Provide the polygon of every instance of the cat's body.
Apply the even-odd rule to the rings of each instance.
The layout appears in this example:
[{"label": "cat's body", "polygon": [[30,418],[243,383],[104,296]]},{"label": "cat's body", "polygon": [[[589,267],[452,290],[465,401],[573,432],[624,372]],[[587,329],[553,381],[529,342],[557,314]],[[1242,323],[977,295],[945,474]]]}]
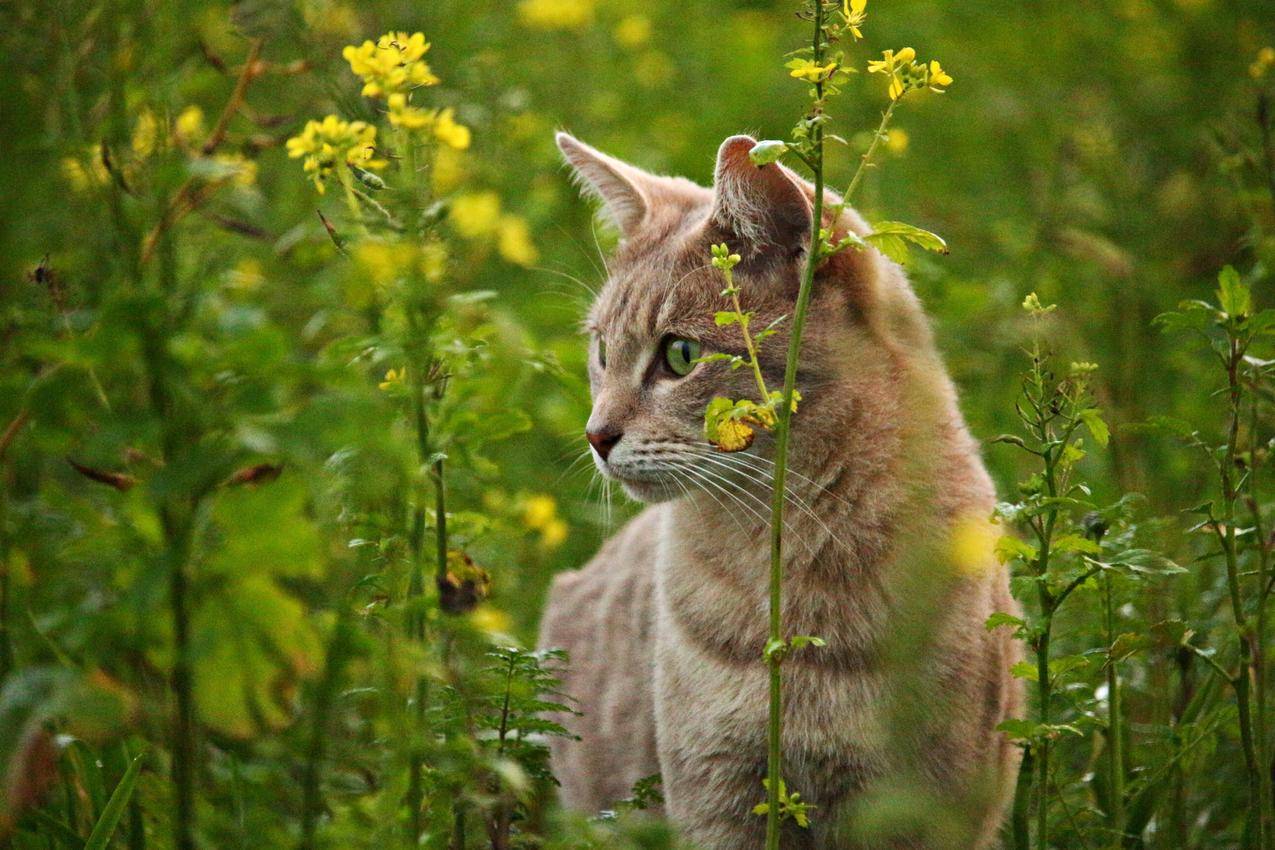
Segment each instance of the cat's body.
[{"label": "cat's body", "polygon": [[[608,205],[627,236],[590,322],[611,353],[593,365],[595,407],[589,430],[602,468],[652,504],[612,539],[584,569],[557,577],[550,595],[540,642],[571,652],[563,690],[579,699],[582,716],[566,720],[580,740],[554,743],[554,766],[566,805],[590,811],[613,806],[643,776],[661,772],[667,813],[694,841],[711,850],[761,846],[765,819],[754,815],[766,768],[767,670],[761,656],[767,633],[769,439],[763,434],[748,453],[732,458],[705,448],[697,424],[708,397],[748,395],[747,376],[702,364],[689,376],[660,376],[649,351],[673,333],[702,341],[706,350],[738,350],[738,329],[714,327],[721,280],[705,266],[709,242],[751,243],[739,273],[745,304],[760,326],[790,311],[812,190],[786,171],[747,163],[748,139],[728,139],[719,156],[715,191],[639,172],[567,138],[560,141],[569,159]],[[989,546],[993,491],[915,298],[898,268],[874,252],[840,254],[822,268],[798,374],[803,404],[794,421],[785,549],[784,628],[787,635],[820,635],[828,645],[796,652],[784,662],[784,774],[788,787],[816,806],[809,831],[789,823],[784,847],[990,847],[1018,769],[1016,749],[994,727],[1018,711],[1022,694],[1008,673],[1015,654],[1006,629],[985,630],[988,614],[1016,609]],[[766,341],[762,367],[771,386],[779,386],[786,335]],[[862,222],[848,209],[836,226],[863,232]],[[868,824],[873,811],[896,813],[878,827]]]}]

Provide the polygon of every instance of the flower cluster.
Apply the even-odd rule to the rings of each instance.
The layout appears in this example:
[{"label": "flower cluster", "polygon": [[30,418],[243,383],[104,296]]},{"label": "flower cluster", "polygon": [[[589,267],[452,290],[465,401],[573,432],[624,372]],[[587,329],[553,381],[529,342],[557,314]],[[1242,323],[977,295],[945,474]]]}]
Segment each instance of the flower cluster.
[{"label": "flower cluster", "polygon": [[381,36],[375,44],[368,39],[358,46],[346,46],[342,54],[355,74],[364,80],[363,95],[374,98],[386,98],[397,93],[409,93],[416,88],[434,85],[440,82],[423,58],[431,47],[422,33],[391,32]]},{"label": "flower cluster", "polygon": [[519,216],[502,212],[500,198],[493,191],[461,194],[452,199],[449,211],[449,221],[456,232],[468,241],[480,243],[494,241],[498,252],[502,258],[509,262],[526,267],[534,264],[538,259],[538,252],[532,240],[527,222]]},{"label": "flower cluster", "polygon": [[469,148],[471,138],[470,129],[456,122],[453,109],[435,110],[412,104],[414,90],[438,84],[439,80],[423,58],[431,46],[422,33],[391,32],[381,36],[376,43],[366,39],[361,45],[344,47],[343,55],[353,72],[364,80],[362,95],[386,101],[388,119],[391,126],[408,131],[432,132],[440,142],[457,150]]},{"label": "flower cluster", "polygon": [[942,68],[938,60],[932,60],[928,63],[916,61],[916,51],[909,46],[897,51],[885,50],[881,60],[870,61],[868,67],[869,73],[878,73],[888,76],[890,80],[888,92],[891,100],[897,100],[910,91],[928,89],[937,93],[943,93],[954,80]]},{"label": "flower cluster", "polygon": [[366,169],[382,169],[386,164],[385,160],[376,158],[376,127],[362,121],[347,122],[334,115],[329,115],[321,121],[309,120],[300,135],[288,139],[286,145],[289,158],[304,158],[303,167],[321,194],[325,191],[325,181],[340,163],[357,166]]}]

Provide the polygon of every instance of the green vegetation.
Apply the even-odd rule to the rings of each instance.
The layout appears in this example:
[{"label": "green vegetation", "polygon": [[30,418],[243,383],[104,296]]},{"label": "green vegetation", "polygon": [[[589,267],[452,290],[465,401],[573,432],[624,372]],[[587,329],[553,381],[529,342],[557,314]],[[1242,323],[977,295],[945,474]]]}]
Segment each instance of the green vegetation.
[{"label": "green vegetation", "polygon": [[[734,131],[757,131],[756,162],[786,161],[878,221],[869,243],[908,262],[1001,491],[997,549],[1027,615],[995,615],[987,627],[1015,630],[1029,659],[1015,668],[1033,692],[1027,715],[1005,727],[1026,754],[1005,844],[1023,848],[1270,848],[1275,841],[1269,657],[1275,350],[1275,24],[1260,0],[1123,0],[1114,4],[725,2],[628,4],[612,0],[404,3],[327,0],[161,3],[18,3],[6,10],[0,383],[0,846],[18,848],[674,847],[669,827],[642,813],[660,800],[656,777],[597,818],[573,818],[553,808],[546,744],[572,700],[558,688],[561,654],[530,651],[548,578],[583,563],[626,513],[582,470],[588,402],[580,301],[605,277],[588,216],[558,165],[555,126],[651,169],[707,181],[712,150]],[[772,426],[782,447],[792,411],[802,303],[796,305],[785,386],[771,389],[755,366],[759,398],[715,401],[706,430],[725,450]],[[818,824],[823,812],[783,783],[776,722],[761,816]],[[736,296],[730,246],[713,252],[727,286],[719,319],[766,345]],[[787,651],[818,652],[818,636],[785,636],[775,605],[769,661],[775,706]],[[840,249],[817,230],[803,295],[819,258]],[[782,514],[785,463],[780,449],[774,512]]]}]

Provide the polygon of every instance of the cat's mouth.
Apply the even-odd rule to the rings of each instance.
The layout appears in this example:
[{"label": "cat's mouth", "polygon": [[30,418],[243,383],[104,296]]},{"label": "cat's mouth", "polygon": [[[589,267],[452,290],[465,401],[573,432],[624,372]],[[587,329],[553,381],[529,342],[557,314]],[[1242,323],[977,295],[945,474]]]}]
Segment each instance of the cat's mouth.
[{"label": "cat's mouth", "polygon": [[597,463],[597,467],[604,477],[619,484],[629,497],[645,503],[662,502],[681,496],[684,492],[676,477],[668,471],[644,466],[634,466],[627,464],[619,464],[602,461]]}]

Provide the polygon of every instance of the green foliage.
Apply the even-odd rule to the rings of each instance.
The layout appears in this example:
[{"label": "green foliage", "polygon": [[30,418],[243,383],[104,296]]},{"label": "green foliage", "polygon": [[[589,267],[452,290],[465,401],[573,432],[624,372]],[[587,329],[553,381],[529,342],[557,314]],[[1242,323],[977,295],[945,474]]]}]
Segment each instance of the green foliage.
[{"label": "green foliage", "polygon": [[[15,848],[82,847],[96,833],[114,847],[446,847],[460,824],[466,850],[502,841],[560,849],[676,847],[667,825],[646,816],[654,783],[638,788],[613,819],[570,818],[552,807],[541,734],[569,701],[553,695],[553,659],[498,647],[530,645],[549,576],[582,563],[614,527],[582,477],[562,474],[589,407],[571,278],[597,283],[588,210],[562,178],[550,131],[559,125],[656,171],[710,180],[706,154],[741,126],[760,130],[754,160],[810,169],[817,139],[828,142],[824,174],[877,224],[870,238],[821,232],[821,251],[905,250],[976,435],[1018,431],[986,454],[1015,534],[997,546],[1030,613],[988,619],[1035,647],[1049,630],[1048,670],[1019,668],[1050,696],[1006,728],[1030,751],[1049,746],[1048,839],[1053,847],[1252,847],[1259,824],[1248,814],[1269,766],[1269,655],[1263,639],[1269,585],[1272,311],[1264,308],[1275,258],[1271,200],[1272,30],[1266,2],[1065,4],[897,2],[869,29],[950,61],[957,82],[940,99],[937,73],[897,49],[872,74],[853,73],[865,4],[824,4],[829,43],[789,55],[793,3],[608,4],[586,0],[528,0],[502,5],[318,1],[128,3],[14,4],[4,27],[3,285],[0,294],[0,756],[5,766],[0,840]],[[439,79],[393,105],[341,59],[342,48],[400,28],[435,41],[425,58]],[[287,142],[327,114],[377,127],[376,146],[304,169]],[[1030,389],[1038,403],[1058,399],[1051,438],[1023,430],[1014,404],[1025,324],[1055,356]],[[771,388],[719,410],[726,422],[778,418],[783,392]],[[511,719],[502,755],[495,722],[508,693]],[[793,327],[789,318],[753,334],[758,345]],[[1048,558],[1034,531],[1056,516]],[[907,109],[881,111],[897,81]],[[903,211],[924,227],[891,233]],[[750,356],[711,354],[738,370]]]}]

